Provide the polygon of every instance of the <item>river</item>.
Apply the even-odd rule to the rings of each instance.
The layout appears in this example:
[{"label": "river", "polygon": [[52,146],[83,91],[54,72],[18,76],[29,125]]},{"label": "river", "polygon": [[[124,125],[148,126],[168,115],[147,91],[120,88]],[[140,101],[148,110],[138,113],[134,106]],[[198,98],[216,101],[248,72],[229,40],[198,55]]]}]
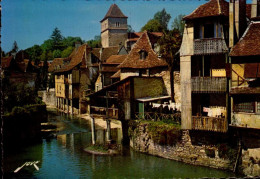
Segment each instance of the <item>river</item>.
[{"label": "river", "polygon": [[[175,161],[135,152],[129,148],[124,148],[121,155],[113,156],[99,156],[87,153],[83,149],[91,144],[91,128],[88,120],[76,118],[69,118],[56,112],[55,110],[48,110],[48,121],[57,124],[61,130],[58,132],[57,137],[48,140],[44,139],[41,142],[21,147],[11,151],[4,151],[4,178],[41,178],[45,179],[60,178],[194,178],[211,177],[218,178],[235,177],[235,173],[205,167],[195,166]],[[112,129],[111,133],[112,139],[120,143],[122,136],[121,129]],[[101,143],[105,141],[106,137],[106,134],[105,130],[97,127],[97,142]],[[15,170],[26,162],[31,162],[33,161],[39,161],[34,168],[34,165],[25,166],[15,174]],[[39,170],[36,169],[37,166]]]}]

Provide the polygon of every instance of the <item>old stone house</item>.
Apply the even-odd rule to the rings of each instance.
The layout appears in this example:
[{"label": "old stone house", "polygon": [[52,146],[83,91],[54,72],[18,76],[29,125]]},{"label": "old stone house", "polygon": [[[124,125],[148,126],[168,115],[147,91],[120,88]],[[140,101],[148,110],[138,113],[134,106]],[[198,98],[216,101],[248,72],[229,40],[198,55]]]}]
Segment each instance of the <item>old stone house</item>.
[{"label": "old stone house", "polygon": [[[183,40],[180,52],[181,83],[182,101],[182,129],[189,129],[203,130],[223,132],[228,131],[228,126],[236,117],[239,124],[243,117],[246,121],[251,119],[238,113],[239,107],[247,109],[247,105],[242,104],[242,100],[250,100],[246,97],[252,96],[253,100],[250,104],[254,111],[253,113],[257,113],[257,93],[250,90],[242,90],[241,86],[245,85],[250,86],[246,78],[252,78],[255,74],[257,77],[257,72],[252,72],[253,69],[257,69],[257,62],[259,62],[258,51],[258,41],[253,43],[250,39],[257,39],[257,35],[259,27],[255,21],[259,18],[259,1],[253,1],[253,4],[246,4],[246,1],[240,0],[227,2],[223,0],[212,0],[199,7],[189,15],[184,17],[185,25]],[[247,125],[254,123],[255,126],[260,125],[256,121],[258,115],[253,115],[251,120]],[[238,96],[240,90],[245,94]],[[232,48],[229,58],[229,48]],[[250,80],[255,81],[256,77]],[[232,63],[231,68],[228,63]],[[252,21],[250,25],[246,26]]]},{"label": "old stone house", "polygon": [[231,75],[230,80],[231,107],[231,125],[233,126],[251,128],[260,128],[260,22],[252,21],[246,30],[244,34],[238,43],[231,49],[230,56],[231,69],[230,71]]}]

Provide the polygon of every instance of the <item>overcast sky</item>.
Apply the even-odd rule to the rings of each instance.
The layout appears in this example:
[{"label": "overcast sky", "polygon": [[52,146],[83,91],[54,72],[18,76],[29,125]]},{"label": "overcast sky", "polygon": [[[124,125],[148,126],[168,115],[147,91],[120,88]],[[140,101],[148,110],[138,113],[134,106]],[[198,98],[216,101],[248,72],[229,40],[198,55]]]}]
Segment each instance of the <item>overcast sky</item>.
[{"label": "overcast sky", "polygon": [[111,4],[116,3],[125,15],[128,16],[128,23],[136,32],[140,30],[143,25],[150,19],[152,19],[154,14],[164,8],[172,17],[169,24],[169,28],[174,18],[180,14],[189,14],[200,5],[206,3],[206,0],[167,0],[163,1],[155,0],[146,1],[140,0],[78,0],[2,0],[2,31],[1,29],[2,37],[2,49],[6,52],[11,50],[14,41],[17,41],[19,49],[25,49],[34,45],[35,43],[39,45],[49,38],[55,26],[59,28],[63,36],[68,37],[66,36],[80,37],[84,40],[88,40],[93,39],[95,35],[100,35],[100,21],[106,14]]}]

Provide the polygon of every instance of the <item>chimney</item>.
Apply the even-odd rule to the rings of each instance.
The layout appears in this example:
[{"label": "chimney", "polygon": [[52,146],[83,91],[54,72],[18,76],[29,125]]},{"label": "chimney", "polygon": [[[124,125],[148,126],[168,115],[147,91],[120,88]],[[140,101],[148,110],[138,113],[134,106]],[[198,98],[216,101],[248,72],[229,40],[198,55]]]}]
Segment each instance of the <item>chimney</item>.
[{"label": "chimney", "polygon": [[76,43],[75,41],[75,48],[78,49],[81,45],[81,43],[77,41]]},{"label": "chimney", "polygon": [[229,21],[230,25],[229,30],[229,37],[230,35],[229,42],[229,47],[233,47],[236,43],[242,36],[247,26],[246,19],[246,0],[230,0],[229,9]]},{"label": "chimney", "polygon": [[260,0],[252,0],[251,11],[251,18],[253,18],[259,16],[260,16]]}]

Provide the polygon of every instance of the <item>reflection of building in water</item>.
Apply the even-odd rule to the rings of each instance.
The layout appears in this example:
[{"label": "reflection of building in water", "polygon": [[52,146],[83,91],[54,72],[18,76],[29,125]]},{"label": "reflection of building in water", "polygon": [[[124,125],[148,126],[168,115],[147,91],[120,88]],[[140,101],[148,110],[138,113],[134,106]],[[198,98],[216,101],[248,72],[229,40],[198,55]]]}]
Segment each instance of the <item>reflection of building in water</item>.
[{"label": "reflection of building in water", "polygon": [[96,142],[97,144],[101,144],[105,143],[105,130],[103,129],[99,129],[101,130],[96,130]]},{"label": "reflection of building in water", "polygon": [[66,146],[66,142],[67,144],[66,139],[66,134],[62,134],[64,135],[57,135],[57,139],[59,143],[60,142],[65,148]]},{"label": "reflection of building in water", "polygon": [[70,144],[71,151],[74,152],[74,133],[70,133],[72,134],[69,134]]}]

